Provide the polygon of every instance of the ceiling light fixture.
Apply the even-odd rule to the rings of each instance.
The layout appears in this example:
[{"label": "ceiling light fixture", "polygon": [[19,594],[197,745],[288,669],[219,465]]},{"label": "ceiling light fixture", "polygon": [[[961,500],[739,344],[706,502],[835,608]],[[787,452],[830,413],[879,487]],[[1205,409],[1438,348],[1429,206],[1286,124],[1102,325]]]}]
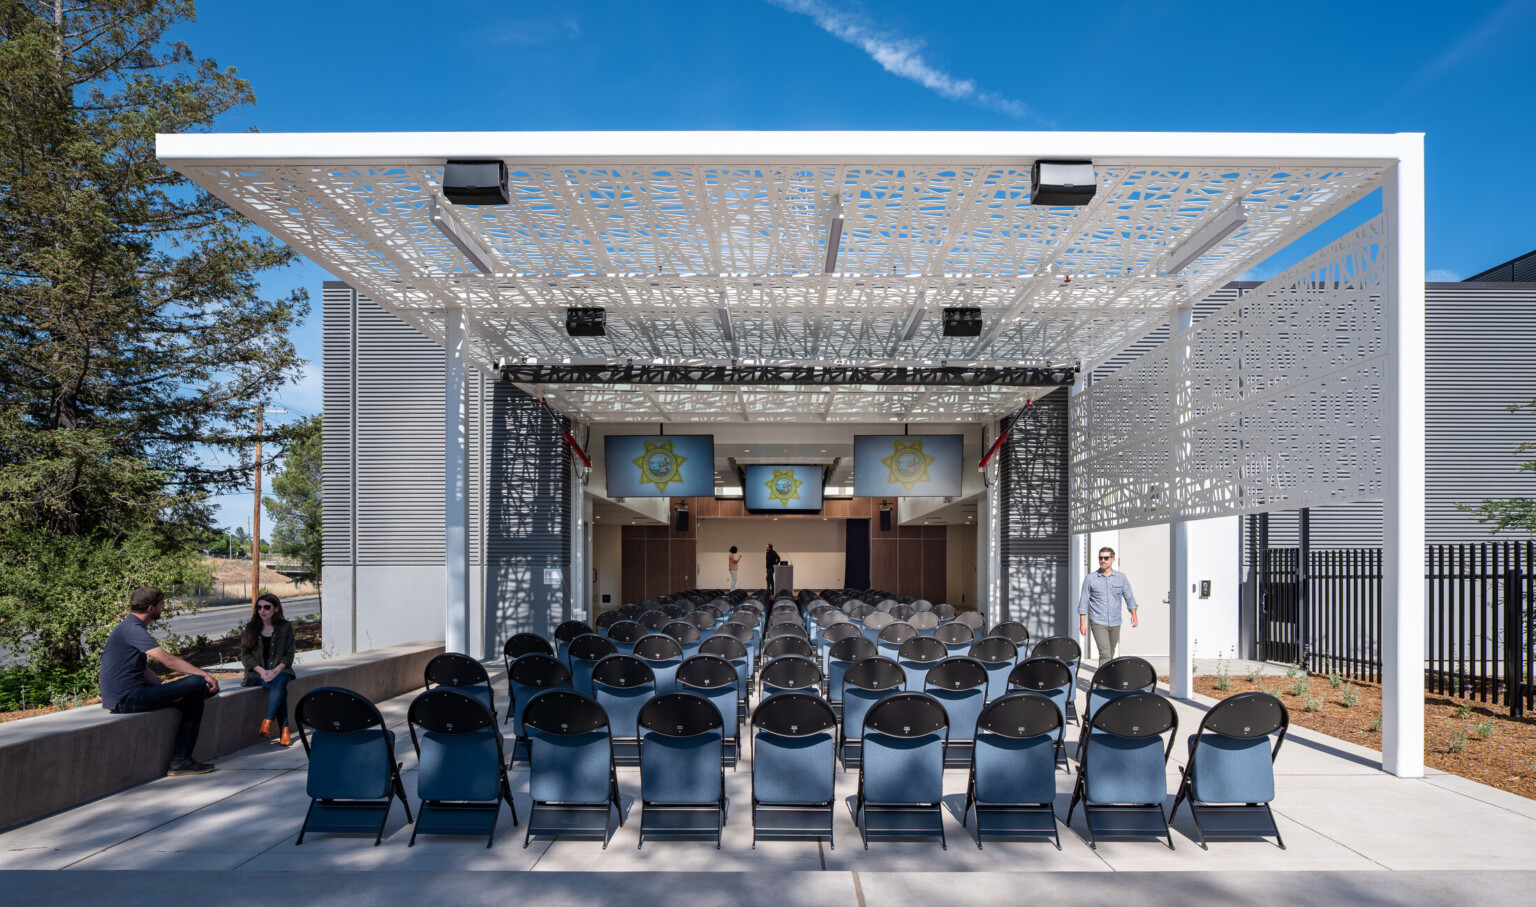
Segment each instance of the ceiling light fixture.
[{"label": "ceiling light fixture", "polygon": [[840,241],[844,224],[844,213],[840,193],[834,195],[831,211],[824,268],[824,273],[835,273]]},{"label": "ceiling light fixture", "polygon": [[456,220],[450,217],[434,196],[429,216],[431,224],[437,229],[480,271],[490,276],[495,276],[494,259]]},{"label": "ceiling light fixture", "polygon": [[901,339],[903,343],[911,341],[917,331],[926,312],[926,291],[918,293],[917,297],[904,325]]},{"label": "ceiling light fixture", "polygon": [[1229,236],[1247,221],[1243,200],[1239,199],[1188,237],[1176,247],[1170,250],[1165,268],[1166,273],[1171,276],[1176,274]]}]

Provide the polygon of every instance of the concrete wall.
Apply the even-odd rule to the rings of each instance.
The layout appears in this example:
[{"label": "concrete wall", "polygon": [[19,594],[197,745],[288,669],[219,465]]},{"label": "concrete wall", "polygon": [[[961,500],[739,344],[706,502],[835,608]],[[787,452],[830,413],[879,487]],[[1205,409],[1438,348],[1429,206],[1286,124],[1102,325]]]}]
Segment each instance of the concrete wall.
[{"label": "concrete wall", "polygon": [[846,529],[841,519],[786,519],[778,522],[768,516],[742,519],[716,518],[701,521],[698,534],[698,584],[700,588],[729,588],[728,553],[730,546],[736,545],[742,554],[740,581],[744,588],[760,588],[765,580],[765,545],[771,542],[782,559],[790,561],[794,565],[796,586],[802,588],[843,588],[846,563]]},{"label": "concrete wall", "polygon": [[946,602],[960,610],[975,610],[977,606],[978,573],[977,552],[977,534],[971,526],[955,525],[950,527],[947,538]]},{"label": "concrete wall", "polygon": [[[164,775],[169,765],[179,713],[172,709],[119,716],[93,706],[0,724],[0,795],[0,830],[21,824]],[[319,686],[341,686],[376,702],[422,687],[425,664],[443,649],[441,642],[417,642],[295,666],[297,679],[288,686],[291,709],[305,693]],[[257,731],[266,706],[266,691],[259,687],[241,688],[236,681],[207,703],[194,756],[205,762],[258,742]]]},{"label": "concrete wall", "polygon": [[[592,563],[595,570],[595,579],[593,585],[593,600],[590,614],[595,615],[623,604],[620,595],[622,576],[622,554],[621,550],[622,528],[619,524],[607,525],[594,525],[592,529],[593,543]],[[605,604],[602,598],[606,594],[610,600]]]}]

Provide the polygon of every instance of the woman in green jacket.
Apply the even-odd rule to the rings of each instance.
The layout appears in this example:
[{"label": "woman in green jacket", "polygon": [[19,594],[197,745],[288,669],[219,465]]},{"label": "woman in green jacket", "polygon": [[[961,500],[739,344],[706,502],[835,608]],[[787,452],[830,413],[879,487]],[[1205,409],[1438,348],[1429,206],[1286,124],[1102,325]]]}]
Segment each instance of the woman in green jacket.
[{"label": "woman in green jacket", "polygon": [[260,685],[268,690],[267,711],[259,730],[260,736],[271,738],[274,721],[280,730],[279,744],[285,747],[291,745],[287,699],[287,685],[295,676],[292,666],[295,653],[295,635],[293,625],[285,618],[280,599],[269,592],[259,597],[253,606],[252,615],[242,634],[240,644],[241,660],[246,670],[243,686]]}]

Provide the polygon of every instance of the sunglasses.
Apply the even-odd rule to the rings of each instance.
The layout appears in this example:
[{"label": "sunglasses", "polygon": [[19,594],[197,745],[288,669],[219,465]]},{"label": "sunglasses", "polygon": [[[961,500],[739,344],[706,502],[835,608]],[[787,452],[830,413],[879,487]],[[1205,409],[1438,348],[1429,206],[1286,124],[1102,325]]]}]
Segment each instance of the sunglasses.
[{"label": "sunglasses", "polygon": [[1113,556],[1100,556],[1098,559],[1101,561],[1113,560]]},{"label": "sunglasses", "polygon": [[275,606],[268,604],[262,604],[257,606],[257,611],[268,611],[275,610]]}]

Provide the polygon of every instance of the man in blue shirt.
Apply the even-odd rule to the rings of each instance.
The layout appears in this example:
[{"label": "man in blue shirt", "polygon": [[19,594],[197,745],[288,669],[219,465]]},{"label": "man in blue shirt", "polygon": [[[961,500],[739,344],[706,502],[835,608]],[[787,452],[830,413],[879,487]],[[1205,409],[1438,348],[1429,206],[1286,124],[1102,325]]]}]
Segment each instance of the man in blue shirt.
[{"label": "man in blue shirt", "polygon": [[1098,551],[1099,569],[1089,574],[1083,582],[1078,607],[1081,635],[1088,635],[1091,628],[1094,645],[1101,663],[1114,655],[1118,649],[1121,625],[1121,601],[1129,611],[1132,628],[1138,626],[1137,605],[1127,576],[1113,569],[1115,551],[1105,546]]},{"label": "man in blue shirt", "polygon": [[[147,630],[147,625],[160,617],[164,608],[164,597],[160,589],[143,587],[134,591],[130,600],[130,612],[111,633],[103,650],[100,680],[103,707],[115,713],[133,713],[175,707],[181,714],[168,775],[204,774],[214,769],[212,765],[196,761],[192,756],[199,730],[206,698],[218,693],[218,680],[205,671],[164,650]],[[187,676],[163,683],[147,666],[148,658]]]}]

